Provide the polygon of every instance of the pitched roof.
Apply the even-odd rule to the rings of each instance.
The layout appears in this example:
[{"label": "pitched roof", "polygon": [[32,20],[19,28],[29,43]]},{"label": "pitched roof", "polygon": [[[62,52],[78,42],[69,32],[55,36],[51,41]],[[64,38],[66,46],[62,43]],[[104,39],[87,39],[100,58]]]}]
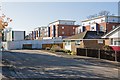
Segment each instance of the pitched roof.
[{"label": "pitched roof", "polygon": [[87,32],[87,31],[83,32],[79,33],[81,34],[74,35],[67,38],[65,39],[83,39],[85,35]]},{"label": "pitched roof", "polygon": [[102,37],[104,33],[103,32],[91,31],[87,31],[83,32],[79,33],[81,34],[74,35],[67,38],[64,39],[100,39],[101,37],[101,35]]},{"label": "pitched roof", "polygon": [[104,38],[108,38],[109,36],[117,31],[120,31],[120,26],[117,27],[109,32],[103,36],[101,37]]}]

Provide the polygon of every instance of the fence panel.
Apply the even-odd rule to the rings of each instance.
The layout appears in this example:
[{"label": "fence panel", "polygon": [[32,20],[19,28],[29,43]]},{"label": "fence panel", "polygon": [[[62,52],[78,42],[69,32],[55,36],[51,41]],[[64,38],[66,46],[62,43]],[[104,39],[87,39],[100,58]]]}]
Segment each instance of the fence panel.
[{"label": "fence panel", "polygon": [[86,56],[86,49],[81,48],[77,48],[77,55],[82,56]]},{"label": "fence panel", "polygon": [[116,51],[117,59],[118,62],[120,62],[120,51]]},{"label": "fence panel", "polygon": [[112,51],[100,50],[100,56],[101,54],[100,58],[102,59],[105,59],[115,61],[115,51]]},{"label": "fence panel", "polygon": [[87,49],[87,56],[89,57],[93,57],[98,58],[98,50],[96,49]]},{"label": "fence panel", "polygon": [[114,61],[119,61],[120,63],[120,51],[110,51],[106,50],[94,49],[89,49],[81,48],[77,48],[77,55],[81,56],[85,56],[98,58],[103,59]]}]

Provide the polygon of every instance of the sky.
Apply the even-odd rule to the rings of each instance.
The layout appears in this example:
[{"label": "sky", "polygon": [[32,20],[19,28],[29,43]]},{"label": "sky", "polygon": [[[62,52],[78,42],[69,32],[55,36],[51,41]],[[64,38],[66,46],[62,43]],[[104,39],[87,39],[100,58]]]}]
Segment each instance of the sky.
[{"label": "sky", "polygon": [[31,31],[35,29],[34,28],[42,26],[46,26],[51,22],[58,20],[74,20],[77,22],[75,23],[81,25],[81,21],[87,18],[87,16],[98,13],[102,10],[105,10],[110,11],[111,14],[113,14],[117,15],[118,13],[118,7],[117,2],[3,2],[2,5],[2,11],[6,16],[10,17],[13,20],[10,24],[9,22],[9,27],[10,27],[14,30],[18,30],[27,31],[28,34],[30,30]]}]

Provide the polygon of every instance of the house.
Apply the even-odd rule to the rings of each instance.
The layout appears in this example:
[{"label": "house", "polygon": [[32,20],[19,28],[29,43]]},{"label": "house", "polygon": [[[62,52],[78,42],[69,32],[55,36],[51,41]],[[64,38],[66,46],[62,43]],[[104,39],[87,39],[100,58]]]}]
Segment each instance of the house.
[{"label": "house", "polygon": [[59,20],[49,23],[50,31],[50,37],[64,37],[62,38],[68,37],[74,35],[75,35],[75,28],[79,26],[80,25],[75,25],[75,21],[71,20]]},{"label": "house", "polygon": [[4,31],[4,36],[3,34],[4,38],[3,36],[3,41],[14,41],[21,40],[25,40],[25,31],[12,31],[14,30],[6,31],[8,30]]},{"label": "house", "polygon": [[105,45],[107,45],[111,46],[113,50],[118,51],[120,51],[120,26],[116,27],[116,28],[112,30],[108,33],[101,38],[107,39],[105,41]]},{"label": "house", "polygon": [[103,32],[91,31],[84,31],[86,32],[81,32],[81,33],[67,38],[63,39],[63,48],[67,50],[69,50],[75,52],[76,52],[76,48],[91,48],[98,49],[102,49],[105,43],[104,44],[104,39],[101,39],[101,37],[104,33]]},{"label": "house", "polygon": [[82,21],[81,29],[83,29],[80,31],[86,31],[84,30],[91,31],[102,31],[106,33],[107,33],[119,25],[120,25],[120,16],[98,16],[98,17],[87,19]]}]

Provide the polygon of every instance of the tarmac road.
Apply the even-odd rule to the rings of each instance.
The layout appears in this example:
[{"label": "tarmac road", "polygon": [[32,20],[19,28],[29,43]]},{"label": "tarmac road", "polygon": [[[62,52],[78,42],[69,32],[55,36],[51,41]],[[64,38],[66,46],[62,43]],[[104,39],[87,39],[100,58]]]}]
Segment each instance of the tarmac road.
[{"label": "tarmac road", "polygon": [[114,79],[118,79],[119,76],[118,63],[111,62],[107,62],[102,60],[94,59],[83,59],[85,58],[74,59],[69,57],[69,58],[62,56],[54,54],[47,52],[45,52],[41,50],[13,50],[9,52],[4,52],[2,53],[2,57],[5,62],[5,66],[2,67],[2,73],[5,77],[13,79],[18,78],[20,79],[25,78],[33,78],[31,79],[40,78],[67,78],[65,79],[71,78],[75,78],[94,79],[96,80],[101,79],[109,79],[113,80]]}]

